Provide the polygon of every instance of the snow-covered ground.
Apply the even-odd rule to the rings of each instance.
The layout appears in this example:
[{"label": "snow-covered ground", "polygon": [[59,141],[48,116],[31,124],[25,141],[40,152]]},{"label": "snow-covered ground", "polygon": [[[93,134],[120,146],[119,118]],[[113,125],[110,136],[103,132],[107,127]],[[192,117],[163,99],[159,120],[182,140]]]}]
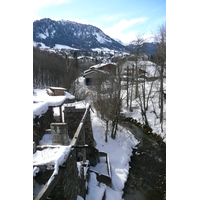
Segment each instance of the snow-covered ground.
[{"label": "snow-covered ground", "polygon": [[80,50],[66,45],[56,44],[55,45],[53,48],[53,49],[57,49],[62,50],[60,49],[73,50]]},{"label": "snow-covered ground", "polygon": [[[150,100],[149,101],[148,105],[148,109],[146,112],[147,117],[148,121],[149,124],[152,129],[153,134],[156,134],[161,136],[164,142],[166,142],[166,105],[164,102],[164,113],[163,128],[163,132],[161,129],[160,119],[159,116],[160,112],[159,105],[159,96],[158,98],[159,93],[155,93],[153,98]],[[127,98],[123,98],[122,105],[122,112],[125,116],[130,117],[131,117],[138,120],[139,122],[143,123],[143,121],[140,108],[139,105],[139,100],[137,99],[133,100],[132,103],[133,111],[131,112],[126,106],[126,99]],[[154,81],[152,91],[156,91],[158,86],[158,81]],[[147,82],[145,86],[146,88],[146,96],[150,88],[150,86],[151,82]],[[122,94],[125,97],[126,97],[127,92],[124,90],[123,89]],[[157,114],[157,117],[154,112],[154,110]],[[165,88],[165,84],[164,82],[164,86]]]},{"label": "snow-covered ground", "polygon": [[[45,45],[45,44],[41,42],[37,42],[33,41],[33,46],[36,47],[38,45],[40,45],[40,48],[43,49],[52,50],[51,51],[64,49],[69,50],[79,50],[79,49],[71,47],[66,45],[56,44],[55,45],[52,49],[49,49],[51,48]],[[45,39],[46,36],[43,34],[40,35]]]},{"label": "snow-covered ground", "polygon": [[41,42],[37,42],[33,41],[33,47],[37,47],[37,45],[38,45],[42,46],[39,48],[44,49],[49,49],[51,48],[45,45],[45,44]]},{"label": "snow-covered ground", "polygon": [[95,51],[99,53],[103,51],[104,52],[109,53],[115,55],[113,54],[117,51],[115,50],[109,49],[105,47],[100,47],[102,48],[93,48],[92,51]]},{"label": "snow-covered ground", "polygon": [[123,192],[124,185],[127,179],[129,171],[129,164],[130,158],[132,154],[132,148],[136,148],[138,142],[131,132],[120,126],[118,130],[116,135],[116,139],[113,140],[108,133],[108,140],[109,141],[105,142],[105,123],[98,117],[96,111],[91,112],[91,116],[92,126],[94,138],[97,144],[96,148],[100,151],[104,151],[108,154],[110,163],[111,170],[112,186],[111,188],[102,183],[100,185],[96,179],[95,173],[91,172],[90,177],[88,194],[86,197],[87,200],[96,200],[101,199],[105,190],[106,193],[106,199],[109,200],[115,199],[116,200],[121,200]]},{"label": "snow-covered ground", "polygon": [[[164,99],[163,110],[163,122],[162,127],[163,125],[163,131],[161,128],[160,120],[159,95],[160,85],[160,81],[158,78],[156,81],[150,82],[146,81],[145,84],[145,95],[146,99],[151,89],[152,85],[152,89],[150,97],[148,103],[148,108],[146,112],[148,122],[153,131],[152,130],[153,133],[161,136],[164,142],[166,142],[166,102]],[[123,97],[122,108],[124,114],[129,117],[136,119],[142,123],[143,121],[139,104],[139,99],[133,99],[132,102],[133,111],[131,113],[128,108],[127,110],[126,103],[126,98],[127,94],[126,90],[123,90],[122,93]],[[158,68],[160,68],[161,67],[155,65],[155,64],[150,61],[139,61],[138,65],[147,72],[146,75],[148,77],[159,77]],[[166,80],[164,77],[163,84],[163,88],[166,93]],[[141,95],[142,93],[142,84],[139,84],[139,91]],[[130,65],[135,63],[133,61],[129,61]],[[144,101],[147,105],[147,100]]]}]

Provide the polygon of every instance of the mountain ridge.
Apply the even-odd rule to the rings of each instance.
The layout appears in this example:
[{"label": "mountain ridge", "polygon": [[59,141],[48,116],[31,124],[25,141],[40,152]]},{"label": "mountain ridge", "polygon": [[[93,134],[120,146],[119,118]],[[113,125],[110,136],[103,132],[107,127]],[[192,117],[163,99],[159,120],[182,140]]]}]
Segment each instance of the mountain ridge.
[{"label": "mountain ridge", "polygon": [[44,19],[34,21],[33,24],[33,41],[37,42],[41,42],[48,46],[52,48],[53,47],[57,44],[67,45],[72,47],[75,48],[82,49],[101,48],[101,47],[114,49],[119,50],[123,50],[124,46],[104,33],[103,32],[102,30],[92,25],[81,24],[76,22],[74,22],[67,20],[60,20],[58,21],[52,20],[48,18],[44,18]]},{"label": "mountain ridge", "polygon": [[[56,21],[49,18],[44,18],[39,20],[35,20],[33,23],[33,41],[38,43],[42,43],[48,47],[53,49],[57,45],[65,45],[75,49],[84,50],[91,50],[97,48],[107,48],[111,50],[122,51],[130,51],[136,47],[132,44],[126,44],[122,43],[119,39],[113,38],[105,34],[102,30],[95,26],[88,24],[84,24],[68,20],[60,20]],[[148,54],[151,55],[154,53],[155,44],[147,42],[148,46]]]}]

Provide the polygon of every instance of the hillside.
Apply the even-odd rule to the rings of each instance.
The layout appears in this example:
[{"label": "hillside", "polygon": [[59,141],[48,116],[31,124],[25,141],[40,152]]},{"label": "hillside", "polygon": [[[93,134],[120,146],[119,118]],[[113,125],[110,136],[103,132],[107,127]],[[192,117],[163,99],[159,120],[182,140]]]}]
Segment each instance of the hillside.
[{"label": "hillside", "polygon": [[[114,39],[105,34],[102,30],[97,27],[91,25],[79,23],[67,20],[62,20],[56,21],[48,18],[43,19],[34,21],[33,24],[33,39],[34,45],[39,44],[41,47],[49,49],[56,48],[72,49],[79,50],[86,50],[88,51],[94,49],[106,49],[124,52],[126,51],[131,52],[136,46],[132,43],[126,44],[126,45],[116,38]],[[149,55],[154,55],[155,43],[144,42],[147,48],[145,53]]]},{"label": "hillside", "polygon": [[119,50],[123,50],[124,46],[122,44],[111,38],[98,28],[94,26],[90,25],[82,24],[70,21],[63,21],[65,20],[56,21],[46,18],[45,19],[37,20],[33,22],[33,41],[37,42],[41,42],[48,46],[52,48],[53,47],[57,44],[66,45],[74,48],[81,49],[101,48],[101,47]]}]

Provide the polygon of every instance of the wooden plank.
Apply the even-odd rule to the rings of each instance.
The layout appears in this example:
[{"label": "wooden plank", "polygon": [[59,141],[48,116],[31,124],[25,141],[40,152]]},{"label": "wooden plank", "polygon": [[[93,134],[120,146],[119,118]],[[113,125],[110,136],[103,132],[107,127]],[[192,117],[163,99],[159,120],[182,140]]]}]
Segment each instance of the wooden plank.
[{"label": "wooden plank", "polygon": [[47,182],[38,194],[34,200],[46,200],[46,199],[54,187],[58,182],[61,176],[61,172],[57,173],[59,174],[53,176],[54,179],[50,182],[50,184],[47,183],[49,182]]}]

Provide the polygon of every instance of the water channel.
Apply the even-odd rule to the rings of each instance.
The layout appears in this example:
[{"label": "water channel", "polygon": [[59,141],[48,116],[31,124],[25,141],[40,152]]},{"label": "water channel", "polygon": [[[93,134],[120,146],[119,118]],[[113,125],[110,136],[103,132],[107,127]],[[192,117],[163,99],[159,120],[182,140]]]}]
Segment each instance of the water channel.
[{"label": "water channel", "polygon": [[145,134],[142,129],[138,127],[131,122],[127,120],[120,123],[133,133],[136,138],[141,142],[137,145],[137,149],[133,149],[133,155],[131,158],[129,174],[127,181],[125,185],[123,199],[126,200],[162,200],[166,199],[166,146],[162,139],[151,134]]}]

